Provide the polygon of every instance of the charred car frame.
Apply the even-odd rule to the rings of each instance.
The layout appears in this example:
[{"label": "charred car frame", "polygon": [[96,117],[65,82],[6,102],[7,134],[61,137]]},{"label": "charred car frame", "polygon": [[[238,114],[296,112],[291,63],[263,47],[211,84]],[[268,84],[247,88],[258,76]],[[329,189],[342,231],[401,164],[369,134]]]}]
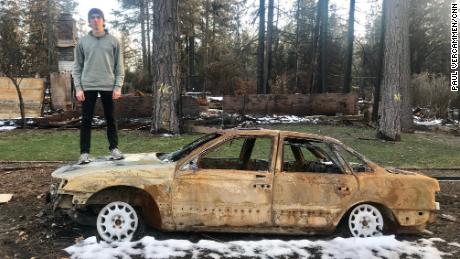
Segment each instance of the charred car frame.
[{"label": "charred car frame", "polygon": [[144,223],[161,230],[170,231],[207,231],[303,234],[332,232],[341,225],[350,235],[364,237],[379,235],[386,232],[394,233],[423,230],[427,223],[434,221],[439,205],[435,200],[435,195],[440,189],[436,180],[418,173],[383,168],[333,138],[304,133],[261,129],[230,129],[206,135],[174,152],[168,153],[158,153],[128,154],[124,160],[116,161],[98,160],[86,165],[70,165],[59,168],[51,175],[61,182],[50,189],[54,209],[64,211],[79,222],[96,225],[100,237],[107,241],[130,240],[140,234]]}]

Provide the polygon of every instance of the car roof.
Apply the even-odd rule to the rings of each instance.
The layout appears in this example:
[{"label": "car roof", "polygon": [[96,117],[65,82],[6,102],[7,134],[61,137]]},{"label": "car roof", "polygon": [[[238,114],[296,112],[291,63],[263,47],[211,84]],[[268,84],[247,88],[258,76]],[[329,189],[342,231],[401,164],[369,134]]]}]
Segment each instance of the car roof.
[{"label": "car roof", "polygon": [[276,135],[287,136],[297,138],[302,138],[311,139],[328,142],[339,144],[342,144],[341,141],[331,137],[319,135],[317,134],[304,132],[288,131],[277,130],[261,128],[232,128],[230,129],[219,130],[216,132],[220,134],[231,135]]}]

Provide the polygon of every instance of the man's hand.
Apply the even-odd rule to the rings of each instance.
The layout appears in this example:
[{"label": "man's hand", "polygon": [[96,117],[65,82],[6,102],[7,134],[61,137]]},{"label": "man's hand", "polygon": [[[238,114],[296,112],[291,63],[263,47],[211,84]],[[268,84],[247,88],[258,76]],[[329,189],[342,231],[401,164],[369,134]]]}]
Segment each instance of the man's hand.
[{"label": "man's hand", "polygon": [[115,90],[113,90],[112,99],[115,100],[120,98],[121,96],[121,88],[115,88]]},{"label": "man's hand", "polygon": [[76,93],[76,97],[79,102],[81,102],[85,101],[85,98],[84,91],[80,90],[77,90]]}]

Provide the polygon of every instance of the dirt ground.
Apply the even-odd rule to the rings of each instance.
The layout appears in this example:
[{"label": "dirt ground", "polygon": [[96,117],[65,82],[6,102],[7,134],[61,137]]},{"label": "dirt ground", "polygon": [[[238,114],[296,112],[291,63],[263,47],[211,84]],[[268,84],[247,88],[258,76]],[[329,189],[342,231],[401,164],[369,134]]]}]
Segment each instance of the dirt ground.
[{"label": "dirt ground", "polygon": [[[96,231],[91,228],[79,226],[65,217],[54,217],[51,209],[46,200],[47,193],[52,182],[51,173],[60,164],[36,164],[0,163],[0,193],[14,193],[13,199],[5,204],[0,204],[0,258],[67,258],[68,254],[63,249],[72,245],[79,239],[94,235]],[[459,224],[460,218],[460,181],[456,182],[441,182],[441,193],[437,199],[441,204],[441,213],[447,216],[438,216],[437,222],[429,226],[428,230],[433,233],[420,236],[399,236],[398,239],[411,241],[423,237],[427,238],[438,237],[447,242],[436,242],[439,250],[453,254],[444,258],[460,258],[460,248],[452,249],[455,247],[446,245],[451,242],[460,243],[460,228]],[[159,233],[150,229],[146,234],[153,235],[159,239],[178,238],[187,239],[192,241],[204,238],[227,241],[234,239],[256,239],[267,238],[296,239],[300,237],[221,234],[189,233]],[[453,216],[457,219],[452,220],[449,216]],[[456,175],[460,177],[460,172]]]}]

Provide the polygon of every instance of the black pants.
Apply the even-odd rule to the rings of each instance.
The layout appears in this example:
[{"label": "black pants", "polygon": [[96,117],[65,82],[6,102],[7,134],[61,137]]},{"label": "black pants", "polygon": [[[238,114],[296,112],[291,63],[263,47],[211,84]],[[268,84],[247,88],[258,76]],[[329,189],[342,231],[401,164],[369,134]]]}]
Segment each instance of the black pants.
[{"label": "black pants", "polygon": [[112,98],[112,91],[84,91],[85,96],[85,100],[82,104],[82,124],[80,128],[80,153],[89,153],[90,149],[91,139],[91,129],[93,116],[98,93],[100,93],[101,98],[104,110],[105,117],[107,125],[107,136],[109,144],[109,150],[119,147],[118,146],[117,123],[114,114],[114,102]]}]

